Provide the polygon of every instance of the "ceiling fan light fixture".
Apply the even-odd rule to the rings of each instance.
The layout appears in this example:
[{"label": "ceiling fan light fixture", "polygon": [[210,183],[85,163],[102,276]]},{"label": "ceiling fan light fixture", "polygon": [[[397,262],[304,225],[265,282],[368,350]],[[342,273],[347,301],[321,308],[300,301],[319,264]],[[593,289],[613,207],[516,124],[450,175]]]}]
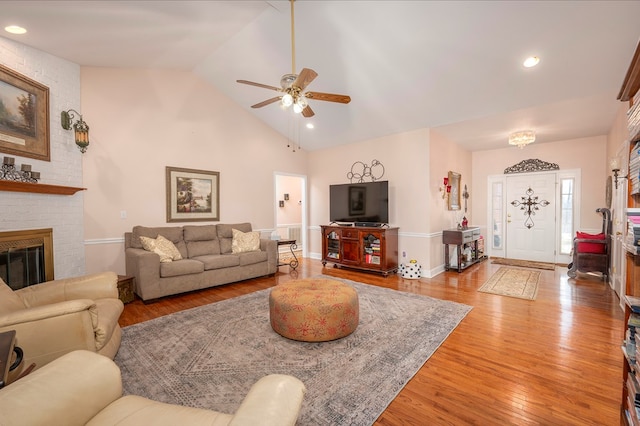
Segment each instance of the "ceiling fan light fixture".
[{"label": "ceiling fan light fixture", "polygon": [[298,103],[294,103],[293,108],[294,113],[301,113],[303,111],[304,107],[303,107]]},{"label": "ceiling fan light fixture", "polygon": [[531,130],[523,130],[525,131],[520,131],[509,134],[509,144],[523,149],[525,146],[534,142],[536,138],[535,131]]},{"label": "ceiling fan light fixture", "polygon": [[308,105],[308,103],[306,99],[303,95],[299,95],[295,101],[295,103],[303,109],[307,107]]},{"label": "ceiling fan light fixture", "polygon": [[281,101],[283,106],[287,107],[291,106],[294,102],[293,96],[290,94],[288,93],[282,96],[282,101]]}]

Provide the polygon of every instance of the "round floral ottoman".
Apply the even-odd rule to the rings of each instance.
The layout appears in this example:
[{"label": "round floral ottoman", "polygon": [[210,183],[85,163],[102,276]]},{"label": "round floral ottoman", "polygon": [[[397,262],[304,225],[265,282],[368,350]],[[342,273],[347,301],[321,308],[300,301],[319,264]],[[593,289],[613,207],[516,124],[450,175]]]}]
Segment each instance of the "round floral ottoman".
[{"label": "round floral ottoman", "polygon": [[301,279],[278,285],[271,290],[269,298],[270,316],[270,322],[273,330],[283,336],[293,340],[309,342],[318,342],[334,340],[344,337],[352,333],[357,327],[359,320],[359,309],[358,296],[354,288],[339,281],[326,279]]}]

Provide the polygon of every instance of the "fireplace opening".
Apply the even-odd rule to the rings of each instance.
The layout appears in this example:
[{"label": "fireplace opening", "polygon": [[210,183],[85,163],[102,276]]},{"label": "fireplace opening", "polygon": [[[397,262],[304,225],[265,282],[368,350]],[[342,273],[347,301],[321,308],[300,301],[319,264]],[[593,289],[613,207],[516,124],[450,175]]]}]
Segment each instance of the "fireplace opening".
[{"label": "fireplace opening", "polygon": [[41,283],[53,279],[53,260],[52,229],[43,229],[19,231],[0,232],[0,277],[14,290]]}]

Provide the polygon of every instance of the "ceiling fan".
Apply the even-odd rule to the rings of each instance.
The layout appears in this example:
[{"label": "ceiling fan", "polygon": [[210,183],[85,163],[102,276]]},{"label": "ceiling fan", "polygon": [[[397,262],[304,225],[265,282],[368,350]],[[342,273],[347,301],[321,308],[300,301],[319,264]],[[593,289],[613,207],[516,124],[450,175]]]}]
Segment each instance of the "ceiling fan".
[{"label": "ceiling fan", "polygon": [[292,73],[283,75],[280,81],[281,88],[277,87],[245,80],[236,80],[240,83],[273,90],[282,94],[251,106],[253,108],[260,108],[273,103],[280,101],[284,107],[288,107],[293,106],[294,112],[301,113],[305,117],[311,117],[315,114],[308,103],[307,99],[326,101],[347,104],[351,101],[351,97],[345,95],[317,92],[303,91],[318,75],[314,70],[307,68],[303,68],[299,74],[295,74],[295,48],[294,25],[294,0],[290,0],[291,6],[291,31],[292,53]]}]

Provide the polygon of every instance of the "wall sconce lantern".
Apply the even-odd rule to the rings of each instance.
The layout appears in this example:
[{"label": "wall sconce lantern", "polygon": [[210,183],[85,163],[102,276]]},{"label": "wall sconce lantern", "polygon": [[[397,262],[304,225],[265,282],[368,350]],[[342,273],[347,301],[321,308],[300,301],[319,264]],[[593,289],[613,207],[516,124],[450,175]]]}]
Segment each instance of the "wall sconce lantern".
[{"label": "wall sconce lantern", "polygon": [[445,199],[447,195],[451,192],[451,184],[450,186],[448,177],[444,177],[443,180],[443,187],[442,185],[439,189],[440,192],[442,192],[442,198]]},{"label": "wall sconce lantern", "polygon": [[629,175],[625,176],[619,176],[620,170],[619,162],[618,158],[614,158],[612,159],[611,160],[611,165],[615,187],[617,190],[618,188],[618,180],[621,179],[627,179]]},{"label": "wall sconce lantern", "polygon": [[66,130],[71,130],[73,120],[77,114],[78,118],[74,124],[73,122],[73,127],[75,134],[75,142],[82,153],[85,153],[89,144],[89,127],[83,119],[81,114],[71,108],[69,111],[61,111],[61,127]]}]

